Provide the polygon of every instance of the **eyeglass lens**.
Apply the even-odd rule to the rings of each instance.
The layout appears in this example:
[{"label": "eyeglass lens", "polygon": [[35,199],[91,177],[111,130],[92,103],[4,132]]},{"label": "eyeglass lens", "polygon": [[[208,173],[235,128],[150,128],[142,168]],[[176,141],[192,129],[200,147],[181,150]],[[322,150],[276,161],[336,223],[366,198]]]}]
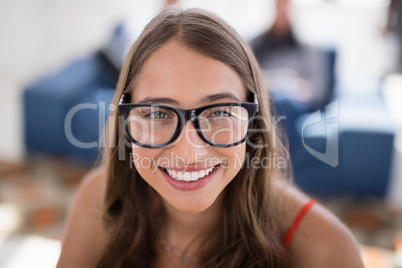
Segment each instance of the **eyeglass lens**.
[{"label": "eyeglass lens", "polygon": [[[179,125],[179,120],[181,120],[176,112],[172,109],[155,106],[145,106],[141,107],[136,107],[130,110],[128,120],[130,133],[133,139],[140,143],[150,145],[156,145],[163,144],[170,141],[173,137]],[[204,137],[206,139],[212,143],[222,145],[235,143],[243,139],[247,133],[249,118],[248,112],[246,108],[239,106],[219,106],[204,110],[197,118],[199,125],[199,130]]]}]

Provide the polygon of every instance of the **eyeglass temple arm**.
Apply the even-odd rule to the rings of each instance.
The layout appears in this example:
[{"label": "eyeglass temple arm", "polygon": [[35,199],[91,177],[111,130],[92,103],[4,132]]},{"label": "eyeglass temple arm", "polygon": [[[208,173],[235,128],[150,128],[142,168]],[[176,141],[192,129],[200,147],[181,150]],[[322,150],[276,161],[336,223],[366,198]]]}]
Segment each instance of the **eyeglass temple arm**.
[{"label": "eyeglass temple arm", "polygon": [[127,97],[131,97],[129,95],[127,96],[126,94],[122,94],[121,96],[118,104],[120,105],[121,104],[127,103],[128,100],[129,102],[129,98]]},{"label": "eyeglass temple arm", "polygon": [[119,105],[123,103],[124,99],[124,94],[122,94],[120,98],[118,105],[119,103]]},{"label": "eyeglass temple arm", "polygon": [[254,103],[257,104],[257,113],[259,110],[259,104],[257,94],[254,94]]}]

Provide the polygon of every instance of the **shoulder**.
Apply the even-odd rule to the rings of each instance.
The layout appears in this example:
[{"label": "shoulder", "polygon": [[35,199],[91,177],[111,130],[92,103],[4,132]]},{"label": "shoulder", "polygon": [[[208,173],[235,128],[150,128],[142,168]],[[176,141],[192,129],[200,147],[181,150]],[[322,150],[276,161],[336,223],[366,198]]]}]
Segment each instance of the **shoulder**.
[{"label": "shoulder", "polygon": [[106,240],[106,233],[104,228],[102,219],[103,213],[103,203],[106,186],[106,181],[104,171],[101,167],[90,172],[82,181],[78,189],[73,203],[70,210],[62,240],[62,248],[61,253],[57,267],[93,267]]},{"label": "shoulder", "polygon": [[[305,268],[324,267],[354,267],[363,267],[358,245],[350,232],[340,220],[328,210],[318,203],[315,203],[308,211],[302,219],[295,232],[289,247],[289,251],[291,267]],[[282,192],[283,207],[282,211],[284,218],[281,229],[284,234],[292,224],[302,208],[307,203],[312,199],[292,185],[287,185]]]}]

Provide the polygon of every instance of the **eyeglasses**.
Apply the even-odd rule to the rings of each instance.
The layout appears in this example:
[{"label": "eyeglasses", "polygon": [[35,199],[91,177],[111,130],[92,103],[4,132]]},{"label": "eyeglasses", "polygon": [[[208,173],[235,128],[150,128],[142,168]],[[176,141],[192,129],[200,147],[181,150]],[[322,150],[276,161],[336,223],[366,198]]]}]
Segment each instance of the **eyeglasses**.
[{"label": "eyeglasses", "polygon": [[128,137],[131,142],[139,146],[149,148],[159,148],[164,147],[174,142],[179,136],[183,128],[185,121],[189,120],[193,122],[195,128],[200,138],[208,144],[217,147],[230,147],[240,144],[246,140],[250,134],[254,117],[258,110],[258,101],[256,95],[254,95],[254,102],[242,103],[222,103],[210,105],[188,110],[166,105],[152,104],[139,104],[125,103],[130,96],[123,94],[120,99],[118,107],[119,114],[123,116],[125,124],[125,130]]}]

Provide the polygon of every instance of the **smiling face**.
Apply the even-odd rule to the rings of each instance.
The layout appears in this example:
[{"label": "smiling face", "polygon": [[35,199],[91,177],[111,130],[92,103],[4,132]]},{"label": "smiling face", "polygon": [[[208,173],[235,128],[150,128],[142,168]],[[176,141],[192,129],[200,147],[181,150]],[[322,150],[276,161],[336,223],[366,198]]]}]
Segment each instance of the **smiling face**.
[{"label": "smiling face", "polygon": [[[155,149],[144,148],[133,145],[132,149],[134,164],[142,178],[152,187],[171,205],[179,210],[189,212],[202,212],[211,206],[227,185],[239,171],[245,155],[246,143],[227,148],[219,148],[208,145],[199,137],[191,121],[187,121],[181,134],[177,141],[166,147]],[[246,102],[246,91],[240,78],[233,70],[226,65],[186,47],[173,38],[152,54],[146,62],[137,78],[132,94],[132,103],[149,103],[170,105],[183,109],[191,109],[212,104],[235,102]]]}]

